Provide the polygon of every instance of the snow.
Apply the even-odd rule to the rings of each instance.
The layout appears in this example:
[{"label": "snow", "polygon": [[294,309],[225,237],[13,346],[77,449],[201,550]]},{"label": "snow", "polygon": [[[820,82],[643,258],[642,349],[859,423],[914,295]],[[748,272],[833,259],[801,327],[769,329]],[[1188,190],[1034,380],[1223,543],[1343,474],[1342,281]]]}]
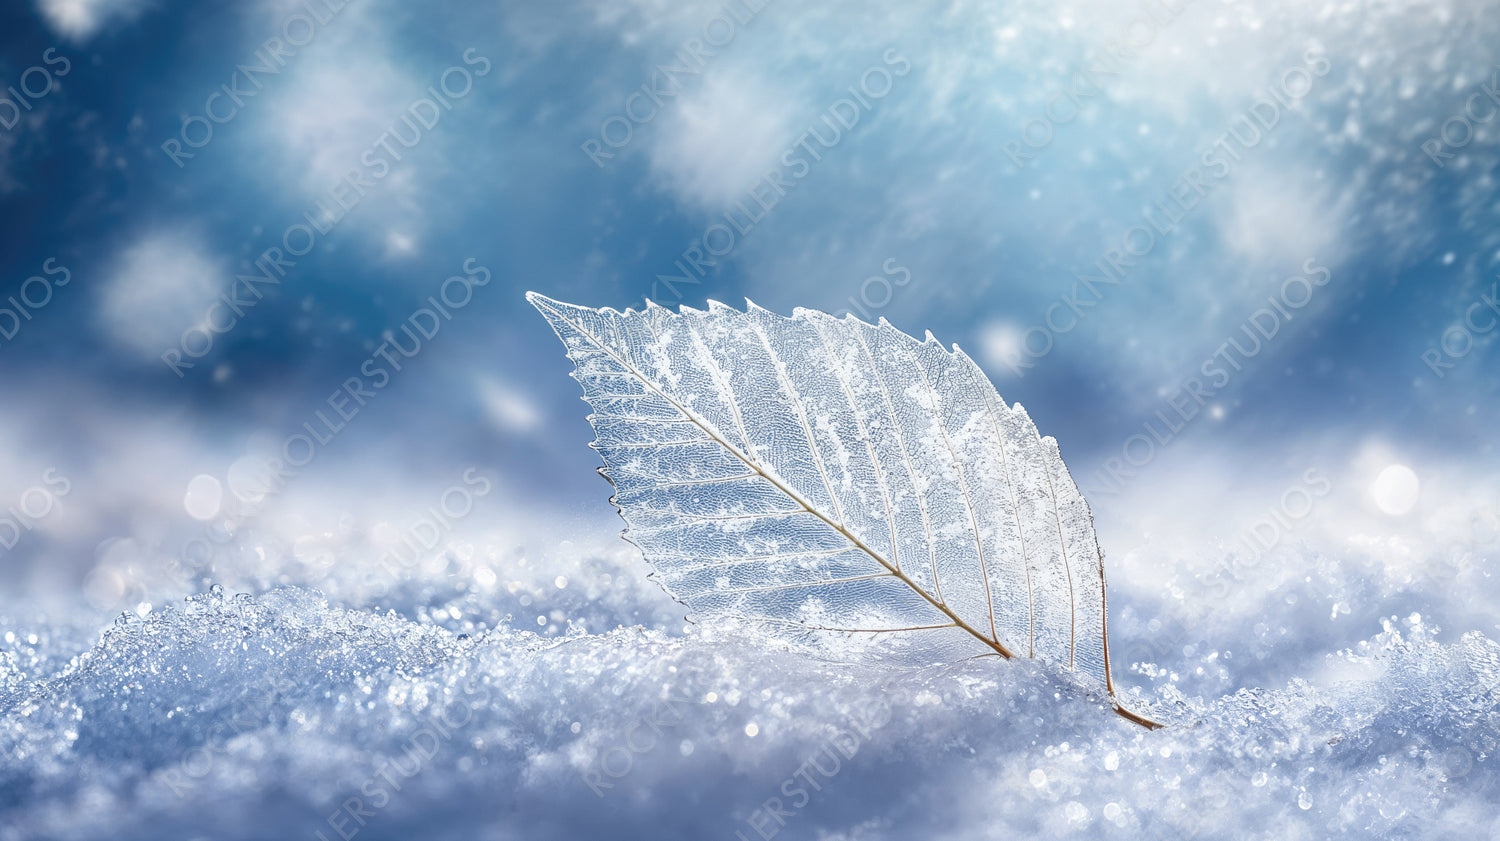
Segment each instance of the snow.
[{"label": "snow", "polygon": [[[1128,670],[1119,680],[1156,704],[1173,726],[1153,733],[1123,720],[1070,676],[1035,662],[985,658],[916,671],[789,648],[743,627],[676,626],[674,607],[647,589],[598,585],[644,572],[628,555],[570,544],[553,546],[544,560],[502,570],[509,587],[456,586],[448,573],[339,602],[299,584],[242,596],[220,588],[125,616],[100,633],[93,612],[0,620],[0,756],[0,838],[340,838],[579,838],[1142,838],[1485,838],[1494,832],[1495,751],[1500,744],[1500,646],[1482,633],[1446,634],[1421,614],[1384,618],[1349,648],[1297,661],[1321,667],[1260,688],[1245,688],[1242,675],[1266,676],[1281,637],[1267,622],[1293,621],[1303,608],[1268,609],[1255,633],[1221,652],[1193,642]],[[1114,631],[1118,662],[1147,635],[1132,603]],[[533,633],[536,612],[560,619]],[[566,626],[571,612],[600,632]],[[644,614],[652,627],[619,627]]]}]

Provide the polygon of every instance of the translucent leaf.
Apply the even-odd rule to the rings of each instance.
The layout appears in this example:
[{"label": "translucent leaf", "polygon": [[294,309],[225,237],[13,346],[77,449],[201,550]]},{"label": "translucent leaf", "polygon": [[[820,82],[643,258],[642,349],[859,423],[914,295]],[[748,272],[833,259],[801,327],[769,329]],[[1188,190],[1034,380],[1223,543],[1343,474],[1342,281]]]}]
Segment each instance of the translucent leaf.
[{"label": "translucent leaf", "polygon": [[[750,304],[744,314],[712,301],[707,313],[684,307],[676,314],[652,303],[643,311],[582,308],[528,293],[566,346],[593,412],[589,417],[630,541],[641,549],[667,591],[701,616],[749,619],[771,632],[792,638],[826,632],[902,636],[898,651],[914,659],[947,661],[984,654],[1035,658],[1071,670],[1116,698],[1109,668],[1104,573],[1090,512],[1061,459],[1055,439],[1040,437],[1022,406],[1007,406],[968,355],[943,348],[930,334],[920,343],[883,321],[877,326],[803,309],[787,319]],[[1153,724],[1118,705],[1116,711],[1142,724]]]}]

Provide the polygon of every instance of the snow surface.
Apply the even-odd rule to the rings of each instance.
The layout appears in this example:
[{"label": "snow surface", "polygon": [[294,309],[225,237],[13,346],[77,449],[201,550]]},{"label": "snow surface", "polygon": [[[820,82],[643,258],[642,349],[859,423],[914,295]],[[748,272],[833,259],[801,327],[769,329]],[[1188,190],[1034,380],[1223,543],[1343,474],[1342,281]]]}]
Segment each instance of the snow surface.
[{"label": "snow surface", "polygon": [[[1500,741],[1500,647],[1483,633],[1448,634],[1420,615],[1354,618],[1326,606],[1339,587],[1366,586],[1364,603],[1400,589],[1375,585],[1359,552],[1325,555],[1304,544],[1274,552],[1275,564],[1314,570],[1320,583],[1236,591],[1261,614],[1178,610],[1134,596],[1123,583],[1141,563],[1174,563],[1147,547],[1111,567],[1117,680],[1175,724],[1154,733],[1121,719],[1064,674],[1034,662],[983,658],[916,672],[851,661],[835,642],[820,651],[791,650],[740,627],[681,626],[682,611],[645,580],[645,566],[623,545],[558,542],[529,554],[491,532],[456,535],[415,574],[382,581],[352,536],[339,537],[344,564],[322,567],[288,554],[214,571],[257,595],[218,588],[127,614],[100,632],[97,610],[11,605],[0,623],[0,839],[47,838],[606,838],[1236,838],[1500,838],[1494,754]],[[1310,651],[1299,636],[1327,646],[1333,626],[1354,637],[1345,650]],[[1188,589],[1199,558],[1161,576]],[[1176,603],[1203,603],[1201,590]]]}]

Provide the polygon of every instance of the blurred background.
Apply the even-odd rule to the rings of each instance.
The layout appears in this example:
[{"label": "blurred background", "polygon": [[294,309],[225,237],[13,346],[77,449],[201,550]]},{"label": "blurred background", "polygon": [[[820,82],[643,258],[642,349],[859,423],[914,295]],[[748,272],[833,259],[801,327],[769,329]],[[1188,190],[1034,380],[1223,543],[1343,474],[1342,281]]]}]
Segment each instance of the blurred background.
[{"label": "blurred background", "polygon": [[[1180,658],[1183,638],[1219,634],[1202,617],[1279,613],[1273,624],[1318,652],[1367,635],[1378,617],[1436,610],[1446,630],[1493,630],[1496,596],[1487,562],[1496,540],[1497,272],[1496,17],[1492,3],[1096,2],[796,3],[750,0],[405,5],[371,0],[191,4],[140,0],[40,0],[5,5],[0,27],[0,509],[0,602],[19,615],[68,615],[93,628],[218,584],[254,594],[286,583],[316,587],[347,604],[403,607],[407,583],[536,600],[543,633],[587,614],[587,598],[548,618],[566,575],[610,591],[610,574],[637,593],[590,630],[632,621],[676,628],[681,612],[648,584],[609,507],[570,365],[524,291],[594,306],[733,304],[846,312],[960,345],[1053,437],[1095,512],[1107,560],[1118,649],[1150,643]],[[1326,554],[1284,556],[1309,541]]]}]

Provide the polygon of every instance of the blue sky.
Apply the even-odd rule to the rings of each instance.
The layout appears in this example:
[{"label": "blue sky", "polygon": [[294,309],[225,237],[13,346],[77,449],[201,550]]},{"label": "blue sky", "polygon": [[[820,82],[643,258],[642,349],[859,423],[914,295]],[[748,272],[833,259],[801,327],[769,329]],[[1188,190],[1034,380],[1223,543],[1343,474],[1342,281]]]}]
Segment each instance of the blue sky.
[{"label": "blue sky", "polygon": [[[52,298],[0,345],[4,494],[17,499],[50,466],[76,479],[69,509],[0,562],[35,573],[51,557],[78,583],[101,541],[139,529],[140,510],[182,529],[182,494],[250,449],[295,434],[464,265],[493,276],[357,414],[297,480],[345,494],[393,490],[478,462],[493,472],[509,505],[576,518],[590,535],[614,530],[567,362],[522,294],[531,289],[568,301],[619,306],[744,300],[781,312],[803,306],[885,319],[960,344],[1056,438],[1102,522],[1124,534],[1140,509],[1203,500],[1205,487],[1284,485],[1312,465],[1366,492],[1374,473],[1395,462],[1424,475],[1474,471],[1494,459],[1495,121],[1483,91],[1497,73],[1482,4],[1387,5],[1355,15],[1297,3],[770,4],[658,2],[454,5],[420,9],[369,0],[213,7],[136,0],[46,0],[5,10],[0,79],[41,94],[0,134],[0,282],[7,297]],[[1205,369],[1270,296],[1291,294],[1302,306],[1261,318],[1269,337],[1232,375],[1199,399],[1185,382],[1225,380]],[[1153,415],[1192,416],[1148,446]],[[223,332],[226,294],[255,301]]]}]

